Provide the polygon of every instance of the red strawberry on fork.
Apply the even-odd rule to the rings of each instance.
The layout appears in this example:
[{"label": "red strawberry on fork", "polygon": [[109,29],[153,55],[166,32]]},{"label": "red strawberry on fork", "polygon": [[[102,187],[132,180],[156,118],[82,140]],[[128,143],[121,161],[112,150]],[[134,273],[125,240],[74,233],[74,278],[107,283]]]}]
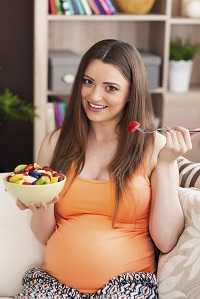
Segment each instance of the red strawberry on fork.
[{"label": "red strawberry on fork", "polygon": [[132,121],[130,121],[128,125],[128,131],[129,133],[133,133],[140,127],[140,123],[134,120]]},{"label": "red strawberry on fork", "polygon": [[[128,131],[129,133],[133,133],[137,130],[142,133],[145,134],[151,134],[155,132],[165,132],[169,131],[170,128],[165,127],[155,128],[145,128],[141,127],[140,123],[134,120],[132,121],[130,121],[128,125]],[[196,128],[192,129],[188,129],[190,134],[195,135],[200,132],[200,128]]]}]

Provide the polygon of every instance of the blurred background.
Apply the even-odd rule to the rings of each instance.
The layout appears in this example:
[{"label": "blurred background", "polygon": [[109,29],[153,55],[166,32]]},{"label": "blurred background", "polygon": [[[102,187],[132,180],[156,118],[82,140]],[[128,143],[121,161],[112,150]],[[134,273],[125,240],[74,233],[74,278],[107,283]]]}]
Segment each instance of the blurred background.
[{"label": "blurred background", "polygon": [[[16,1],[6,1],[2,0],[0,4],[1,5],[0,10],[0,94],[4,94],[6,88],[7,89],[11,90],[13,94],[23,99],[24,101],[32,103],[33,101],[33,1],[22,0]],[[32,161],[33,157],[33,124],[29,121],[18,119],[10,119],[6,117],[4,118],[0,113],[0,172],[11,170],[17,163]]]}]

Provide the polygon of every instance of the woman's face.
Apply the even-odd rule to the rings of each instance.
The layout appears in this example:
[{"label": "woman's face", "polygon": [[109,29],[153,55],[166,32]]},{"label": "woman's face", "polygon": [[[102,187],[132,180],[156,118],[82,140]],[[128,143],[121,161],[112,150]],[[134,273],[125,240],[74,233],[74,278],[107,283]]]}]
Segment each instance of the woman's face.
[{"label": "woman's face", "polygon": [[116,120],[117,122],[127,101],[129,90],[129,83],[121,73],[117,67],[111,64],[105,63],[100,60],[96,59],[91,62],[86,69],[85,73],[83,77],[82,85],[81,89],[82,103],[84,110],[89,120],[93,122],[106,122]]}]

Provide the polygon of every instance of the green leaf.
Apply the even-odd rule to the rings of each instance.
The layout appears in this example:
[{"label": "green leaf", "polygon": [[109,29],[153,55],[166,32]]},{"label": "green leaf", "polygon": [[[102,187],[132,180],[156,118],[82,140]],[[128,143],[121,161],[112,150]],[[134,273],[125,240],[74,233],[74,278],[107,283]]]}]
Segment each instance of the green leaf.
[{"label": "green leaf", "polygon": [[200,44],[193,44],[188,40],[184,41],[179,38],[177,38],[173,41],[171,41],[170,46],[170,60],[177,60],[175,61],[184,60],[192,60],[196,54],[200,53]]},{"label": "green leaf", "polygon": [[10,120],[16,120],[33,121],[34,117],[36,117],[35,108],[32,104],[25,101],[18,96],[13,93],[8,89],[5,89],[4,93],[0,95],[0,119],[1,121]]}]

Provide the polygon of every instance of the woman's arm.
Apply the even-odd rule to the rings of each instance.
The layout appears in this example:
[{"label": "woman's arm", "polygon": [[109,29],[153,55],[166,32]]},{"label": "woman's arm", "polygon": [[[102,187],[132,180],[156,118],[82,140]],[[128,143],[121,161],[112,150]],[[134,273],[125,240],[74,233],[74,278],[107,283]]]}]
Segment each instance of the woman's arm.
[{"label": "woman's arm", "polygon": [[[52,234],[55,229],[56,225],[54,210],[54,205],[57,198],[55,198],[51,203],[47,204],[41,203],[33,204],[29,204],[25,205],[19,200],[17,201],[17,205],[21,210],[27,209],[31,209],[32,213],[31,228],[33,232],[36,237],[42,244],[46,244],[48,240]],[[48,135],[43,141],[39,153],[38,158],[36,162],[41,166],[50,165],[53,154],[54,149],[60,132],[56,131],[53,135]]]},{"label": "woman's arm", "polygon": [[51,236],[54,231],[56,227],[56,224],[54,210],[54,202],[50,204],[45,206],[41,205],[38,207],[32,207],[31,209],[32,211],[31,228],[32,231],[40,243],[44,244],[45,245]]},{"label": "woman's arm", "polygon": [[151,176],[152,196],[152,203],[151,207],[149,228],[151,236],[158,248],[163,252],[168,252],[174,247],[184,227],[184,218],[178,195],[179,177],[179,173],[177,163],[176,161],[177,157],[192,149],[192,146],[189,131],[181,127],[176,127],[176,128],[166,133],[166,143],[163,148],[163,143],[157,143],[157,151],[158,153],[157,164]]},{"label": "woman's arm", "polygon": [[[31,205],[32,215],[31,224],[31,228],[36,237],[42,244],[46,244],[48,240],[52,234],[55,229],[56,225],[54,210],[54,204],[56,200],[56,198],[54,201],[49,204],[45,204]],[[44,140],[40,148],[38,157],[37,162],[40,166],[50,165],[54,150],[57,141],[59,136],[60,131],[56,131],[52,136],[48,135]]]}]

